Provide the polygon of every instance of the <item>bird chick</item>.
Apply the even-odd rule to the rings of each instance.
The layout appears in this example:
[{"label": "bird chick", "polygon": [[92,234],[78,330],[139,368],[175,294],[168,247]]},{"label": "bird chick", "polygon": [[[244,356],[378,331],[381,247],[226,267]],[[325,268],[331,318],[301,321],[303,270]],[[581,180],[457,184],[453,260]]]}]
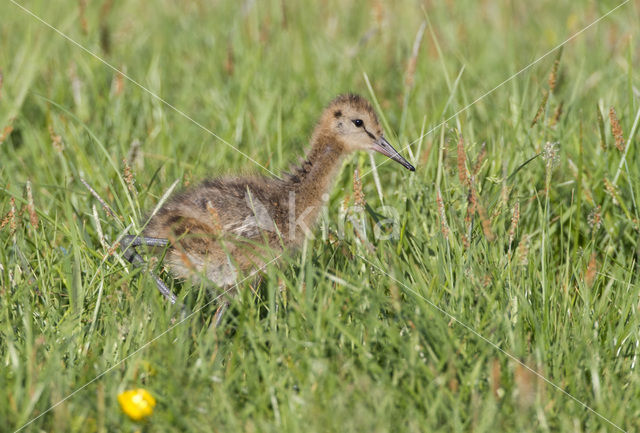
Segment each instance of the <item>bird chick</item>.
[{"label": "bird chick", "polygon": [[[398,162],[411,171],[416,169],[393,148],[385,138],[374,109],[366,99],[358,95],[346,94],[335,98],[324,111],[312,135],[310,148],[304,160],[282,179],[258,176],[238,177],[222,177],[207,180],[170,198],[152,217],[140,237],[130,236],[124,240],[125,256],[132,262],[142,261],[135,251],[137,244],[168,248],[165,260],[174,276],[224,288],[233,286],[239,275],[258,270],[275,254],[300,245],[316,221],[345,157],[358,150],[377,151]],[[155,277],[161,292],[174,301],[173,296],[159,278]]]}]

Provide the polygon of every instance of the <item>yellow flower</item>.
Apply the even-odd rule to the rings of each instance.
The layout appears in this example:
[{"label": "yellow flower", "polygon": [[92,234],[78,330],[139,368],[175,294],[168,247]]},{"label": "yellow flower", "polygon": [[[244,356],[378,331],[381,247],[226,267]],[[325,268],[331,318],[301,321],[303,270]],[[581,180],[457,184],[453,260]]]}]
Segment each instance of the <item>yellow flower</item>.
[{"label": "yellow flower", "polygon": [[123,392],[118,395],[118,401],[123,411],[134,421],[139,421],[151,415],[156,404],[156,402],[152,395],[144,389],[140,388],[133,390],[128,390]]}]

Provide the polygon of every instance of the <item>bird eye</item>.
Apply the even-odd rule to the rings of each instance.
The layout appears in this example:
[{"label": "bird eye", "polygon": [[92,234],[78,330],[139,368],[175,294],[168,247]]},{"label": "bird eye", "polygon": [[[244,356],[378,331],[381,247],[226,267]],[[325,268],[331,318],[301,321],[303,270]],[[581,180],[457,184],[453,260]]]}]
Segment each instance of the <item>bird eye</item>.
[{"label": "bird eye", "polygon": [[363,121],[360,119],[356,119],[352,121],[353,123],[356,127],[362,127],[363,125]]}]

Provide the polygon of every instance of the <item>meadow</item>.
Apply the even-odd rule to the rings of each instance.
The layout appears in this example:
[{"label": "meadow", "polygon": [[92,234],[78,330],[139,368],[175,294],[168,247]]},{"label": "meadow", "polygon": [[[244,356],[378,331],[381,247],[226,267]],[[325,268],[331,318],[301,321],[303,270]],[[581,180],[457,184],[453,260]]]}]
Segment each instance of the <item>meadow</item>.
[{"label": "meadow", "polygon": [[[0,431],[129,432],[207,432],[640,431],[640,279],[640,160],[637,131],[640,120],[640,2],[634,0],[446,1],[167,1],[148,2],[8,0],[0,4],[0,294]],[[116,244],[125,233],[139,233],[143,216],[169,192],[224,173],[282,173],[303,154],[318,115],[327,103],[344,91],[362,94],[375,104],[390,142],[418,169],[412,173],[378,155],[359,154],[345,163],[328,202],[327,216],[304,246],[265,269],[259,287],[245,280],[219,328],[210,327],[218,303],[209,290],[173,280],[157,257],[148,260],[187,308],[188,314],[162,299],[148,274],[124,262]],[[123,390],[144,388],[158,401],[152,416],[141,422],[129,420],[116,400]],[[386,208],[395,216],[387,226],[375,228]]]}]

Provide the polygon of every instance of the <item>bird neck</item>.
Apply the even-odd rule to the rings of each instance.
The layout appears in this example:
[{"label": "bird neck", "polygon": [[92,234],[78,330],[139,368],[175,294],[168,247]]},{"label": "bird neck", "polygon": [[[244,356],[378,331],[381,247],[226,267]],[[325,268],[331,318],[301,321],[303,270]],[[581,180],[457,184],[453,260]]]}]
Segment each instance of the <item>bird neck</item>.
[{"label": "bird neck", "polygon": [[314,135],[311,148],[302,164],[292,172],[290,180],[292,188],[296,195],[296,215],[304,212],[313,206],[319,210],[322,204],[328,197],[323,194],[328,194],[337,176],[338,171],[344,158],[344,149],[341,143],[332,136],[328,135]]}]

